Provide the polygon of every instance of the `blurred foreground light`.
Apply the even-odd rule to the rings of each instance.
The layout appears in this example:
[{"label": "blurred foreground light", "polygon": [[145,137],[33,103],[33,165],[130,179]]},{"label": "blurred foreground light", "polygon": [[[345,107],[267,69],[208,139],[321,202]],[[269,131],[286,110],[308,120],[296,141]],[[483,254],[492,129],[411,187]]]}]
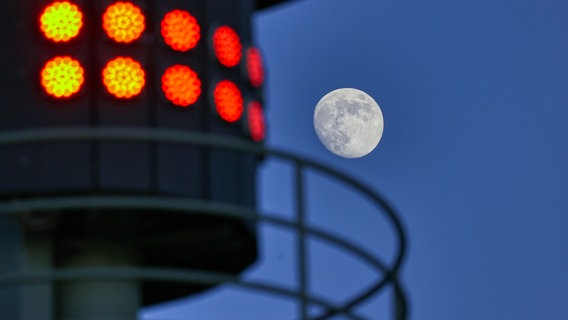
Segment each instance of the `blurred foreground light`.
[{"label": "blurred foreground light", "polygon": [[145,85],[145,72],[138,62],[129,57],[117,57],[107,63],[103,71],[103,82],[108,92],[118,98],[130,98],[139,94]]},{"label": "blurred foreground light", "polygon": [[56,57],[46,63],[41,72],[41,84],[47,94],[57,98],[66,98],[71,96],[79,91],[84,81],[84,71],[79,62],[67,56]]},{"label": "blurred foreground light", "polygon": [[240,119],[243,111],[243,100],[241,92],[234,82],[223,80],[216,85],[213,93],[214,103],[219,116],[224,120],[228,122],[234,122]]},{"label": "blurred foreground light", "polygon": [[213,50],[215,55],[221,64],[227,67],[233,67],[237,65],[240,61],[242,54],[242,46],[238,35],[235,30],[227,26],[221,26],[215,30],[212,40],[213,44]]},{"label": "blurred foreground light", "polygon": [[259,49],[255,47],[249,47],[246,52],[246,69],[248,78],[250,82],[253,87],[258,88],[262,86],[264,82],[264,67],[261,53]]},{"label": "blurred foreground light", "polygon": [[165,43],[173,49],[173,50],[185,52],[195,47],[200,39],[200,27],[196,20],[189,12],[181,10],[174,10],[167,13],[164,17],[161,23],[161,33]]},{"label": "blurred foreground light", "polygon": [[162,89],[167,99],[171,101],[175,105],[182,107],[186,107],[196,102],[201,93],[201,82],[195,72],[187,66],[179,65],[174,65],[174,66],[167,68],[162,77]]},{"label": "blurred foreground light", "polygon": [[66,42],[77,36],[83,24],[82,13],[77,6],[69,2],[55,2],[45,7],[40,17],[40,28],[46,38],[56,42]]},{"label": "blurred foreground light", "polygon": [[110,38],[120,43],[130,43],[138,39],[141,35],[145,28],[145,18],[139,7],[129,2],[116,2],[108,7],[103,15],[103,28],[108,36]]},{"label": "blurred foreground light", "polygon": [[263,141],[265,137],[265,121],[261,103],[257,101],[253,101],[248,104],[247,111],[247,117],[248,129],[251,137],[253,141],[258,142]]}]

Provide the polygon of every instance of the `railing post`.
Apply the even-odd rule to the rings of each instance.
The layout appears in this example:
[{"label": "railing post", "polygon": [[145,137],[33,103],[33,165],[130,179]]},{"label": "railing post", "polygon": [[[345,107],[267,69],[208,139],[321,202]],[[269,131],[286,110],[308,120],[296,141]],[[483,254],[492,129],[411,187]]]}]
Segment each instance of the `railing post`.
[{"label": "railing post", "polygon": [[297,248],[297,268],[300,297],[300,309],[299,311],[300,319],[308,319],[308,305],[307,296],[308,292],[307,257],[305,219],[304,193],[303,168],[303,164],[300,162],[296,162],[294,167],[295,171],[296,208],[298,229]]},{"label": "railing post", "polygon": [[[233,279],[226,279],[219,282],[235,282],[245,287],[272,292],[297,299],[300,304],[298,309],[299,319],[308,319],[311,305],[324,307],[320,314],[314,314],[311,319],[327,319],[340,313],[352,319],[364,319],[354,313],[353,309],[389,285],[394,285],[393,320],[404,320],[408,318],[408,305],[405,291],[398,282],[398,275],[406,254],[406,238],[403,226],[396,211],[379,194],[350,176],[308,159],[287,152],[265,148],[261,146],[230,138],[208,134],[161,129],[154,130],[114,127],[103,130],[88,128],[60,128],[14,131],[0,134],[0,146],[6,146],[35,143],[49,143],[61,141],[82,141],[86,140],[127,142],[164,143],[175,145],[197,145],[282,159],[288,161],[292,164],[294,172],[296,219],[280,219],[273,216],[263,216],[239,206],[175,197],[152,196],[107,195],[25,198],[0,201],[0,230],[5,215],[24,212],[33,212],[38,210],[74,212],[79,209],[95,209],[105,213],[114,210],[161,210],[179,213],[193,213],[197,212],[267,222],[289,228],[296,232],[296,258],[297,288],[287,290],[260,283],[239,282]],[[305,169],[324,174],[352,188],[376,204],[386,219],[390,221],[399,244],[395,261],[390,265],[348,241],[306,223],[304,174]],[[355,294],[342,303],[335,305],[311,295],[309,283],[309,259],[307,245],[308,234],[311,238],[322,240],[354,254],[368,263],[385,276],[380,278],[371,286]],[[29,275],[5,275],[11,270],[9,265],[0,265],[0,287],[20,285]],[[201,283],[202,278],[186,277],[180,282]],[[40,282],[62,280],[45,274]],[[155,281],[171,281],[172,277],[166,277],[161,274],[158,278],[151,278]],[[8,257],[10,251],[4,250],[0,256]],[[4,239],[11,235],[0,233],[0,238]],[[31,275],[31,282],[39,282]],[[139,273],[147,276],[151,273]]]}]

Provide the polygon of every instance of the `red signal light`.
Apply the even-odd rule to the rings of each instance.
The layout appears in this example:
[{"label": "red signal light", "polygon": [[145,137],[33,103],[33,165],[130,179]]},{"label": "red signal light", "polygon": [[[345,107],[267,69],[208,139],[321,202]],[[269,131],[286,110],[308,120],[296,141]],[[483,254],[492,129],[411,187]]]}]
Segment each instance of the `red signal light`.
[{"label": "red signal light", "polygon": [[237,65],[240,61],[242,54],[242,46],[238,35],[235,30],[227,26],[221,26],[215,30],[212,40],[213,42],[213,50],[215,55],[221,64],[227,67],[233,67]]},{"label": "red signal light", "polygon": [[118,98],[130,98],[139,94],[145,85],[145,72],[138,62],[129,57],[118,57],[108,62],[103,70],[103,82],[108,92]]},{"label": "red signal light", "polygon": [[214,103],[219,116],[224,120],[228,122],[234,122],[241,118],[243,110],[243,100],[241,92],[234,82],[223,80],[217,84],[213,92]]},{"label": "red signal light", "polygon": [[200,27],[196,20],[189,12],[181,10],[174,10],[167,13],[164,17],[161,23],[161,33],[166,44],[174,50],[184,52],[194,48],[200,39]]},{"label": "red signal light", "polygon": [[46,38],[56,42],[66,42],[77,36],[83,24],[81,10],[75,5],[66,1],[64,2],[55,2],[45,8],[40,16],[40,28]]},{"label": "red signal light", "polygon": [[247,113],[247,119],[249,132],[253,141],[258,142],[264,140],[265,136],[265,121],[263,112],[261,104],[257,101],[253,101],[248,104]]},{"label": "red signal light", "polygon": [[79,91],[84,81],[84,71],[79,62],[68,56],[64,56],[62,57],[56,57],[45,64],[41,71],[41,84],[46,92],[46,93],[57,98],[66,98],[71,96]]},{"label": "red signal light", "polygon": [[177,106],[186,107],[196,102],[201,93],[201,82],[195,72],[187,66],[179,65],[174,65],[174,66],[167,68],[162,77],[162,89],[167,99]]},{"label": "red signal light", "polygon": [[261,53],[259,49],[254,47],[249,47],[246,52],[246,68],[248,77],[250,82],[253,87],[258,88],[263,84],[264,80],[264,67]]},{"label": "red signal light", "polygon": [[108,36],[110,38],[120,43],[130,43],[138,39],[141,35],[145,28],[145,18],[139,7],[129,2],[116,2],[108,7],[103,15],[103,28]]}]

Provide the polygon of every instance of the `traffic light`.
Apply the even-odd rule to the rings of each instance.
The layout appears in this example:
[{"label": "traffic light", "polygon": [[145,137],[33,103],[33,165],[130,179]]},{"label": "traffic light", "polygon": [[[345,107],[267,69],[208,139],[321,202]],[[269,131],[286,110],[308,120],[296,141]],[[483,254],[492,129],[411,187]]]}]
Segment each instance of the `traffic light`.
[{"label": "traffic light", "polygon": [[[201,1],[162,0],[154,2],[152,11],[154,12],[152,27],[155,32],[155,43],[153,49],[153,67],[155,74],[153,78],[153,92],[155,96],[157,107],[154,114],[154,125],[159,128],[203,132],[208,120],[205,111],[206,105],[204,99],[205,86],[204,81],[204,64],[205,50],[203,41],[206,24]],[[159,145],[156,149],[157,186],[158,192],[201,198],[206,197],[206,160],[204,156],[204,148],[195,146]]]},{"label": "traffic light", "polygon": [[[89,77],[89,55],[86,12],[88,1],[78,0],[74,1],[11,1],[3,4],[0,21],[3,48],[0,52],[0,68],[2,75],[0,90],[0,128],[2,132],[21,129],[70,126],[90,126],[92,122],[88,89],[93,79]],[[48,145],[33,144],[4,146],[0,149],[0,195],[4,197],[21,196],[25,194],[58,193],[73,190],[90,190],[92,181],[91,142],[61,142]]]},{"label": "traffic light", "polygon": [[[83,67],[79,61],[69,56],[56,56],[46,62],[41,71],[41,84],[46,93],[56,98],[67,98],[79,92],[85,80]],[[46,39],[58,43],[63,43],[68,42],[79,35],[83,24],[83,13],[75,4],[68,2],[56,2],[45,7],[40,16],[40,29]]]},{"label": "traffic light", "polygon": [[[0,31],[4,45],[0,53],[1,84],[0,89],[0,131],[70,127],[99,128],[113,127],[207,133],[261,144],[265,137],[263,90],[265,75],[261,52],[252,44],[251,19],[256,2],[252,0],[133,0],[127,1],[105,0],[22,0],[6,2],[0,14]],[[83,140],[79,142],[33,143],[0,147],[0,198],[90,194],[119,194],[181,197],[255,207],[256,169],[260,161],[259,157],[200,146],[185,146],[163,143]],[[159,237],[169,233],[179,234],[174,243],[165,241],[154,247],[135,248],[146,253],[140,263],[148,265],[195,267],[236,273],[256,260],[256,237],[253,222],[205,217],[161,215],[155,212],[135,212],[138,216],[138,233],[148,237]],[[57,238],[63,245],[85,237],[88,219],[74,218],[73,224],[62,221]],[[169,288],[169,294],[153,293],[149,283],[143,303],[152,303],[179,296],[188,291]],[[195,237],[199,230],[209,230],[209,242],[199,242]],[[196,254],[195,243],[199,243],[206,254]],[[109,224],[107,234],[114,232]]]},{"label": "traffic light", "polygon": [[[1,53],[3,70],[7,76],[0,91],[4,107],[1,111],[0,127],[4,130],[13,129],[71,126],[103,127],[108,126],[135,127],[151,127],[212,132],[241,137],[247,134],[249,139],[260,143],[259,135],[250,136],[248,105],[254,100],[262,105],[262,90],[264,71],[259,50],[251,45],[250,23],[234,12],[252,12],[252,1],[143,1],[139,0],[125,1],[104,0],[93,3],[83,0],[63,1],[20,1],[8,4],[2,22],[8,48]],[[65,192],[97,188],[101,190],[146,192],[152,190],[204,197],[214,191],[180,184],[181,180],[202,181],[213,178],[203,171],[210,159],[203,148],[181,148],[174,146],[159,146],[155,149],[146,143],[82,142],[78,143],[57,143],[58,152],[47,152],[43,146],[7,147],[0,151],[5,160],[0,166],[1,176],[14,177],[0,184],[0,193],[20,193]],[[151,176],[152,160],[164,170]],[[64,179],[55,174],[63,167],[69,172]],[[116,163],[132,163],[115,171]],[[175,170],[183,164],[196,170]],[[231,124],[215,123],[215,116]],[[254,116],[262,116],[262,107]],[[72,166],[66,162],[74,158]],[[17,108],[6,107],[18,104]]]}]

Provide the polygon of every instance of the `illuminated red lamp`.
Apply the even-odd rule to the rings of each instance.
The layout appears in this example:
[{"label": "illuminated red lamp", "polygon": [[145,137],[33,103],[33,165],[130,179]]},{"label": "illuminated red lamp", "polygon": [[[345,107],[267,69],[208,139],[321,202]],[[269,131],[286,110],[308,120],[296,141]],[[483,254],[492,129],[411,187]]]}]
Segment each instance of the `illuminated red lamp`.
[{"label": "illuminated red lamp", "polygon": [[234,122],[240,119],[243,112],[243,100],[241,92],[235,83],[227,80],[223,80],[216,85],[213,92],[214,103],[219,116],[224,120],[228,122]]},{"label": "illuminated red lamp", "polygon": [[145,28],[145,18],[140,8],[129,2],[117,2],[107,7],[107,8],[103,15],[103,27],[108,37],[119,43],[130,43],[140,38],[141,35]]},{"label": "illuminated red lamp", "polygon": [[260,142],[264,140],[266,131],[265,126],[265,121],[262,107],[259,101],[253,101],[248,104],[247,109],[247,119],[248,131],[253,141]]},{"label": "illuminated red lamp", "polygon": [[185,52],[195,47],[200,39],[200,27],[196,20],[189,12],[177,9],[167,13],[162,20],[161,25],[161,34],[164,40],[164,42],[174,50]]},{"label": "illuminated red lamp", "polygon": [[227,26],[221,26],[215,30],[212,39],[213,51],[215,55],[221,64],[227,67],[233,67],[237,65],[240,61],[242,56],[242,46],[238,35],[235,30]]},{"label": "illuminated red lamp", "polygon": [[131,98],[139,94],[145,85],[145,73],[139,62],[136,61],[129,57],[117,57],[107,63],[103,70],[103,83],[109,93],[118,98]]},{"label": "illuminated red lamp", "polygon": [[250,83],[253,87],[258,88],[262,86],[264,82],[264,67],[261,53],[259,49],[255,47],[249,47],[246,51],[245,55],[246,63],[246,69],[248,78]]},{"label": "illuminated red lamp", "polygon": [[55,2],[49,5],[45,8],[40,16],[40,28],[45,37],[55,42],[65,42],[69,41],[78,35],[83,25],[82,17],[83,15],[81,11],[75,4],[66,1],[64,2]]},{"label": "illuminated red lamp", "polygon": [[181,65],[174,65],[174,66],[167,68],[162,77],[162,89],[167,99],[171,101],[174,105],[182,107],[187,107],[196,102],[201,93],[201,82],[196,73],[189,67]]},{"label": "illuminated red lamp", "polygon": [[56,57],[48,61],[41,70],[41,84],[47,94],[57,98],[67,98],[78,92],[84,82],[84,70],[78,61],[68,56],[63,56],[61,57]]}]

